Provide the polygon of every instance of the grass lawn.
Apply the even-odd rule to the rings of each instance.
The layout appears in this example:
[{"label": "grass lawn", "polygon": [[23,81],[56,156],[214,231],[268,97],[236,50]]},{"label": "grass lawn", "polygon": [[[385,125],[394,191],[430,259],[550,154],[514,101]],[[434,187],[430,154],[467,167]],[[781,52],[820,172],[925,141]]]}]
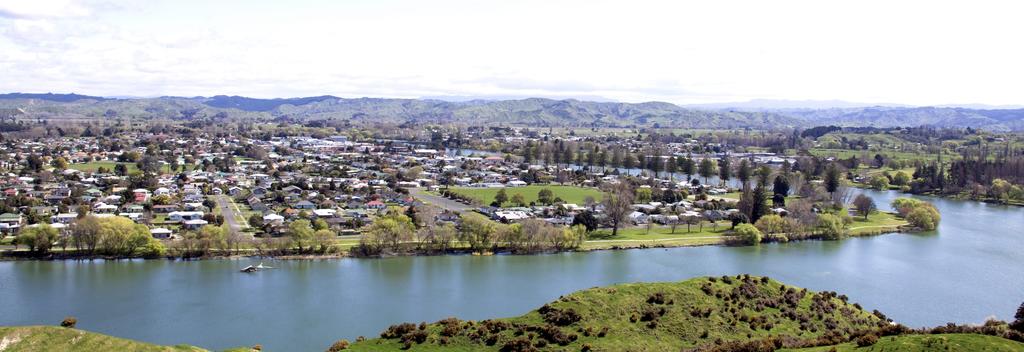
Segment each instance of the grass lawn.
[{"label": "grass lawn", "polygon": [[892,213],[878,211],[869,215],[867,221],[861,216],[853,216],[854,222],[848,227],[849,235],[854,236],[876,234],[880,232],[894,229],[900,226],[908,224],[905,220],[898,218]]},{"label": "grass lawn", "polygon": [[463,187],[451,188],[451,190],[459,194],[479,200],[483,204],[487,205],[493,202],[495,196],[500,189],[504,189],[510,200],[516,194],[521,194],[528,205],[531,202],[536,202],[539,191],[546,188],[551,190],[555,198],[560,198],[566,202],[579,205],[583,205],[587,196],[593,197],[596,202],[602,198],[603,192],[595,188],[591,188],[570,186],[548,185],[529,185],[531,186],[519,187],[493,188],[477,188]]},{"label": "grass lawn", "polygon": [[705,223],[702,231],[698,225],[692,225],[689,233],[685,224],[678,225],[674,234],[670,226],[653,226],[649,232],[645,226],[620,228],[617,234],[613,237],[610,229],[600,229],[593,232],[588,236],[588,240],[582,244],[581,249],[585,250],[606,249],[614,247],[623,248],[631,248],[657,246],[663,246],[670,247],[721,244],[731,227],[728,221],[720,221],[716,230],[709,223]]}]

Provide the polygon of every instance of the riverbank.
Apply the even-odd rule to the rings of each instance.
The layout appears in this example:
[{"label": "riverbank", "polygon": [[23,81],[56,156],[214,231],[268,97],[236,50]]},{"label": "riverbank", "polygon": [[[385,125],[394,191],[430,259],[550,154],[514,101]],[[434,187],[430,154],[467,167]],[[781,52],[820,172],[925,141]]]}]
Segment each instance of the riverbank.
[{"label": "riverbank", "polygon": [[[585,252],[590,251],[711,246],[740,246],[744,245],[733,235],[728,221],[716,224],[697,227],[681,225],[674,226],[629,227],[621,229],[612,237],[610,229],[600,229],[592,233],[579,247],[562,250],[561,252]],[[333,259],[351,257],[367,257],[352,254],[351,249],[359,244],[357,239],[336,239],[328,251],[299,251],[296,247],[284,249],[242,248],[228,250],[210,249],[206,254],[199,256],[170,255],[153,258],[138,256],[115,256],[83,252],[78,250],[56,248],[43,255],[31,252],[24,248],[17,250],[9,249],[0,251],[0,261],[21,260],[106,260],[139,259],[200,260],[213,259],[270,259],[295,260]],[[877,212],[866,219],[856,216],[847,230],[849,237],[872,236],[891,233],[910,232],[907,222],[888,212]],[[466,243],[454,242],[452,247],[443,252],[415,249],[369,257],[461,255],[473,254]],[[524,255],[549,254],[558,251],[546,251],[523,253],[513,253],[500,247],[487,253],[492,254],[505,254]],[[812,235],[790,236],[795,240],[824,240]]]}]

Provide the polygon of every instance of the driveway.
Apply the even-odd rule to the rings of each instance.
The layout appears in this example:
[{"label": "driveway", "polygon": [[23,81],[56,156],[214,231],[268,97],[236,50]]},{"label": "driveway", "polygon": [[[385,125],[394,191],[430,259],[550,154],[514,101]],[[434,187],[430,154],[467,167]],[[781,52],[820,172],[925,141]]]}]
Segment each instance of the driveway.
[{"label": "driveway", "polygon": [[431,204],[450,211],[461,212],[473,211],[474,207],[437,195],[429,193],[423,188],[411,188],[410,193],[416,198],[426,203]]}]

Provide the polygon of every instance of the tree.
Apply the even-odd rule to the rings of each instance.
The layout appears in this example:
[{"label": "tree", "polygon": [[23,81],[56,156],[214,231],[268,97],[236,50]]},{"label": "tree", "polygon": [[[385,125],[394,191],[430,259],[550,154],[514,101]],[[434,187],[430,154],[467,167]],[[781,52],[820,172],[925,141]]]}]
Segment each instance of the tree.
[{"label": "tree", "polygon": [[126,176],[128,172],[127,167],[125,164],[121,163],[117,163],[114,167],[114,173],[119,176]]},{"label": "tree", "polygon": [[598,221],[591,211],[583,211],[576,214],[573,219],[572,225],[583,225],[588,232],[596,230],[598,227]]},{"label": "tree", "polygon": [[330,240],[334,238],[335,235],[333,231],[323,228],[315,231],[313,236],[311,248],[319,248],[318,250],[323,253],[329,249]]},{"label": "tree", "polygon": [[720,183],[724,185],[730,180],[732,172],[730,163],[730,159],[727,156],[722,158],[719,162],[719,173]]},{"label": "tree", "polygon": [[51,162],[51,166],[58,170],[63,170],[67,168],[68,164],[67,160],[63,157],[56,157],[58,158],[54,158]]},{"label": "tree", "polygon": [[877,175],[873,177],[869,182],[872,188],[879,190],[887,190],[889,187],[889,178],[883,175]]},{"label": "tree", "polygon": [[461,240],[469,243],[471,248],[476,251],[482,251],[490,247],[494,239],[494,235],[496,231],[495,223],[491,221],[482,215],[475,213],[464,213],[461,217],[460,231],[459,235]]},{"label": "tree", "polygon": [[526,204],[524,196],[520,193],[516,193],[512,195],[511,199],[511,203],[514,205],[521,207],[526,206]]},{"label": "tree", "polygon": [[901,197],[893,200],[890,205],[894,209],[898,212],[900,216],[905,218],[914,209],[923,205],[925,202],[916,199],[910,198]]},{"label": "tree", "polygon": [[[329,225],[325,220],[318,218],[312,222],[312,227],[314,231],[324,230],[328,229]],[[414,207],[409,207],[410,209],[414,209]]]},{"label": "tree", "polygon": [[763,216],[753,225],[762,232],[766,234],[771,234],[784,233],[789,230],[787,221],[781,216],[774,214]]},{"label": "tree", "polygon": [[936,208],[930,204],[926,204],[915,208],[908,213],[906,219],[910,224],[923,230],[930,231],[936,229],[940,220],[940,216]]},{"label": "tree", "polygon": [[494,200],[491,205],[496,207],[500,207],[505,203],[507,202],[509,198],[504,188],[500,188],[494,198]]},{"label": "tree", "polygon": [[760,243],[762,239],[762,235],[760,231],[754,225],[746,224],[739,224],[735,229],[735,235],[739,237],[743,243],[750,245],[755,245]]},{"label": "tree", "polygon": [[699,175],[704,179],[704,183],[707,184],[709,177],[714,176],[714,165],[713,161],[709,158],[706,157],[701,160],[698,170]]},{"label": "tree", "polygon": [[1010,328],[1015,330],[1019,332],[1024,332],[1024,303],[1021,304],[1014,315],[1015,321],[1010,324]]},{"label": "tree", "polygon": [[90,215],[86,215],[75,220],[72,224],[72,232],[71,230],[72,241],[77,249],[81,250],[85,249],[90,254],[95,252],[100,240],[100,225],[97,217]]},{"label": "tree", "polygon": [[300,252],[302,252],[305,243],[309,243],[313,238],[315,232],[314,231],[309,220],[301,219],[290,222],[288,226],[289,230],[288,233],[291,239],[298,247]]},{"label": "tree", "polygon": [[739,167],[737,171],[737,178],[742,182],[743,188],[747,188],[751,175],[751,168],[749,163],[747,159],[742,159],[740,162]]},{"label": "tree", "polygon": [[876,205],[874,201],[871,197],[864,194],[860,194],[854,199],[853,204],[857,212],[863,216],[866,221],[868,216],[872,213],[877,209]]},{"label": "tree", "polygon": [[826,190],[830,195],[836,192],[840,186],[841,178],[840,171],[834,163],[829,165],[829,166],[826,170],[824,178],[824,185]]},{"label": "tree", "polygon": [[457,237],[457,231],[453,224],[448,223],[444,223],[439,225],[429,226],[420,229],[417,235],[420,242],[427,245],[429,249],[441,253],[445,253],[452,243]]},{"label": "tree", "polygon": [[553,193],[550,189],[546,188],[542,188],[538,193],[538,203],[546,205],[550,205],[554,202],[554,198]]},{"label": "tree", "polygon": [[1009,195],[1013,185],[1009,182],[1003,179],[997,178],[992,181],[989,192],[991,197],[998,200],[1004,204],[1008,204],[1010,199]]},{"label": "tree", "polygon": [[638,188],[635,192],[635,201],[638,203],[648,203],[652,201],[652,188]]},{"label": "tree", "polygon": [[773,189],[772,187],[773,194],[772,199],[775,207],[781,207],[785,206],[785,200],[789,193],[790,189],[789,176],[785,174],[781,174],[775,176],[773,183]]},{"label": "tree", "polygon": [[206,254],[214,247],[222,249],[227,248],[227,237],[223,228],[212,224],[202,226],[197,232],[195,238],[199,243],[202,254]]},{"label": "tree", "polygon": [[632,211],[633,199],[634,195],[632,186],[625,182],[620,182],[613,185],[606,190],[601,202],[608,220],[612,226],[612,236],[617,236],[617,231],[622,222],[626,221],[627,217]]},{"label": "tree", "polygon": [[22,228],[19,232],[15,239],[19,244],[23,244],[29,247],[30,251],[36,252],[43,254],[49,252],[52,247],[53,243],[57,241],[59,234],[58,230],[47,224],[41,224],[41,225]]},{"label": "tree", "polygon": [[138,249],[145,249],[142,254],[146,256],[156,256],[160,255],[163,249],[159,242],[153,239],[148,228],[144,225],[135,223],[130,219],[123,217],[108,217],[98,219],[99,230],[100,246],[105,253],[120,256],[130,256],[135,254]]},{"label": "tree", "polygon": [[899,186],[904,186],[909,184],[911,179],[909,175],[906,172],[900,171],[893,176],[892,184]]},{"label": "tree", "polygon": [[385,214],[374,219],[363,235],[360,241],[361,246],[369,246],[374,252],[378,252],[386,248],[397,250],[400,244],[405,241],[409,241],[414,238],[415,230],[415,226],[411,218],[406,215],[397,207],[392,207],[387,210]]},{"label": "tree", "polygon": [[826,213],[824,214],[819,214],[817,218],[817,226],[823,239],[830,240],[837,240],[845,237],[845,231],[843,222],[841,218],[835,215]]},{"label": "tree", "polygon": [[767,203],[768,199],[767,192],[764,185],[758,184],[754,189],[751,196],[752,200],[749,216],[749,221],[755,223],[763,216],[770,213],[770,209]]}]

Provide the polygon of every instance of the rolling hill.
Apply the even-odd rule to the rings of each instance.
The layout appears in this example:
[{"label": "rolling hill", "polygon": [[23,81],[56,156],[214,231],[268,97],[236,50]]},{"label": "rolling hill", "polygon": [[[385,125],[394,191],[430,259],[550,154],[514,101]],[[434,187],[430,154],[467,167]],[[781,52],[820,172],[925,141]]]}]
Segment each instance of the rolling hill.
[{"label": "rolling hill", "polygon": [[336,119],[358,121],[403,123],[411,121],[425,123],[453,123],[547,127],[664,127],[698,129],[733,129],[742,128],[761,129],[804,128],[823,125],[891,127],[928,126],[962,128],[969,127],[1000,131],[1024,131],[1024,109],[979,109],[952,107],[914,107],[894,106],[763,109],[696,107],[685,107],[663,102],[630,103],[532,98],[512,100],[482,100],[448,101],[428,99],[342,98],[329,95],[310,97],[265,99],[220,95],[209,97],[109,98],[72,94],[51,94],[11,93],[0,95],[0,109],[23,109],[27,118],[48,119],[95,119],[115,117],[145,119],[188,119],[218,116],[266,120],[283,117],[301,120]]}]

